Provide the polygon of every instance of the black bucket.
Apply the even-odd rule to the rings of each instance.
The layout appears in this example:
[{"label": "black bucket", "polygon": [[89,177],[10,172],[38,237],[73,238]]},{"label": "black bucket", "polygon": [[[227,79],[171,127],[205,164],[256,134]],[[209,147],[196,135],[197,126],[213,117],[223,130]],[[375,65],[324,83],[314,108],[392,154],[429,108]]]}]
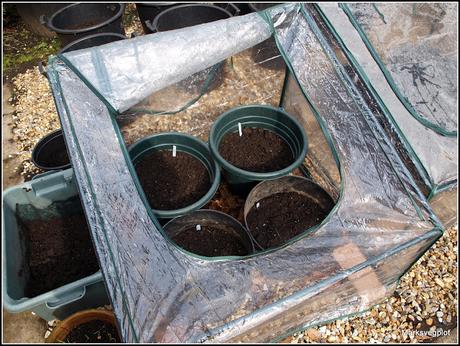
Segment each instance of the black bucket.
[{"label": "black bucket", "polygon": [[148,3],[135,3],[136,7],[140,21],[142,25],[145,34],[153,33],[147,26],[145,22],[148,20],[152,20],[159,14],[163,11],[167,9],[176,5],[178,3],[169,3],[152,2]]},{"label": "black bucket", "polygon": [[50,133],[41,139],[34,148],[32,154],[32,162],[39,168],[45,171],[66,169],[71,167],[70,160],[67,151],[63,134],[61,129],[60,129]]},{"label": "black bucket", "polygon": [[66,45],[85,36],[98,33],[106,32],[124,34],[124,30],[122,20],[122,16],[125,8],[125,4],[110,3],[106,4],[102,3],[79,3],[72,4],[61,9],[56,12],[48,19],[42,16],[42,23],[51,30],[57,33],[62,45]]},{"label": "black bucket", "polygon": [[220,7],[212,5],[198,4],[187,4],[183,5],[174,6],[163,11],[151,20],[147,20],[146,25],[153,32],[163,32],[197,25],[230,18],[233,15],[228,11]]},{"label": "black bucket", "polygon": [[239,15],[245,15],[250,13],[253,12],[249,7],[249,4],[247,3],[233,3],[234,6],[238,8],[239,11],[238,12]]},{"label": "black bucket", "polygon": [[[200,4],[185,4],[171,7],[161,12],[152,20],[147,20],[145,24],[151,32],[161,32],[179,29],[229,18],[233,15],[227,10],[217,6]],[[221,63],[215,65],[193,75],[179,83],[179,86],[186,89],[191,92],[197,92],[203,89],[208,78],[212,78],[207,90],[212,90],[220,86],[224,79],[223,69],[224,65],[222,61]]]},{"label": "black bucket", "polygon": [[16,9],[22,20],[29,30],[35,34],[39,35],[39,36],[51,38],[56,36],[55,32],[51,31],[45,26],[40,22],[40,17],[44,15],[48,17],[60,9],[68,5],[68,3],[25,3],[16,3]]},{"label": "black bucket", "polygon": [[247,4],[251,11],[254,12],[262,11],[271,7],[282,4],[283,3],[249,3]]},{"label": "black bucket", "polygon": [[123,35],[115,33],[99,33],[92,35],[86,36],[77,40],[72,42],[60,50],[59,54],[60,54],[76,50],[88,48],[98,46],[117,41],[122,40],[127,38]]}]

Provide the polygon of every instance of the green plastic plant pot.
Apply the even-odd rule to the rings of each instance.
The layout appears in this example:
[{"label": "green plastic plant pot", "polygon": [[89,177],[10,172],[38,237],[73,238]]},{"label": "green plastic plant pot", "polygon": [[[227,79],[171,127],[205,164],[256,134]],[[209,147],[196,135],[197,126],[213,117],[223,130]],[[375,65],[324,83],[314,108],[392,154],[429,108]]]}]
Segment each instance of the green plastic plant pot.
[{"label": "green plastic plant pot", "polygon": [[[307,137],[302,126],[295,118],[284,111],[283,109],[265,105],[248,105],[234,108],[224,113],[216,119],[210,131],[209,142],[211,152],[214,158],[224,170],[224,176],[235,191],[248,191],[255,183],[259,181],[275,179],[288,174],[301,165],[307,153],[308,146]],[[261,128],[272,131],[284,139],[289,146],[293,154],[294,160],[289,166],[277,171],[267,172],[253,172],[241,169],[231,164],[222,157],[219,151],[219,146],[224,136],[229,133],[238,131],[238,122],[242,127]]]},{"label": "green plastic plant pot", "polygon": [[[213,210],[202,209],[173,219],[164,226],[164,231],[173,243],[174,242],[173,238],[191,227],[195,227],[197,225],[213,227],[224,233],[230,234],[243,245],[247,251],[247,255],[252,255],[255,251],[254,243],[250,234],[239,221],[229,215],[219,211]],[[198,242],[202,241],[204,236],[197,231],[196,240]],[[206,257],[233,256],[231,255],[222,255],[206,256],[197,254],[200,256]],[[190,249],[182,248],[188,252],[192,252]],[[178,247],[182,247],[181,245],[176,243]]]},{"label": "green plastic plant pot", "polygon": [[[244,207],[244,220],[247,231],[250,233],[256,247],[261,250],[267,250],[268,248],[261,246],[254,236],[252,227],[248,220],[248,215],[253,208],[259,208],[258,203],[264,199],[280,193],[296,193],[304,196],[310,199],[311,203],[315,204],[316,208],[327,210],[329,214],[335,204],[333,198],[318,184],[311,179],[299,176],[291,175],[272,180],[267,180],[259,183],[251,190],[246,199]],[[294,237],[286,242],[287,243],[302,236],[307,230]],[[276,213],[280,213],[280,209],[278,209]],[[324,220],[322,220],[317,223],[319,224]],[[282,246],[283,244],[277,245]]]},{"label": "green plastic plant pot", "polygon": [[190,212],[198,209],[205,205],[213,196],[217,190],[220,182],[220,171],[219,167],[212,157],[206,144],[198,138],[186,134],[175,132],[168,132],[154,135],[144,138],[131,145],[128,149],[130,157],[134,166],[140,161],[143,156],[157,150],[172,150],[173,146],[176,146],[176,151],[190,154],[201,162],[207,168],[210,178],[211,186],[207,193],[194,203],[182,208],[171,210],[164,210],[152,209],[153,213],[160,219],[170,219]]}]

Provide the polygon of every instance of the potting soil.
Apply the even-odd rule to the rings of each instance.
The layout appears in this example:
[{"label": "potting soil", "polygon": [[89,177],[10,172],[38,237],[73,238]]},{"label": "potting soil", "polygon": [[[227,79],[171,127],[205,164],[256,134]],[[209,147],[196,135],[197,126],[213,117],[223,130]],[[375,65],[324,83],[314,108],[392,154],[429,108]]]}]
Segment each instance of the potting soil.
[{"label": "potting soil", "polygon": [[220,256],[242,256],[250,254],[250,249],[243,243],[243,239],[237,235],[235,231],[224,228],[226,227],[200,225],[201,229],[197,231],[196,227],[190,227],[171,238],[175,242],[181,247],[193,253],[200,255],[209,257]]},{"label": "potting soil", "polygon": [[292,152],[287,143],[278,135],[271,131],[260,128],[243,128],[241,137],[238,132],[229,133],[224,136],[219,146],[219,151],[223,158],[235,166],[242,169],[253,172],[271,172],[283,169],[291,164],[294,160]]},{"label": "potting soil", "polygon": [[174,158],[171,150],[157,150],[145,155],[135,166],[136,171],[143,189],[152,208],[160,210],[172,210],[185,207],[197,201],[204,196],[211,186],[211,182],[209,174],[203,163],[191,155],[183,152],[177,152]]},{"label": "potting soil", "polygon": [[327,203],[320,205],[312,198],[303,194],[292,192],[287,193],[283,192],[272,195],[261,200],[249,211],[246,219],[249,230],[259,245],[265,249],[280,246],[299,234],[305,231],[309,228],[320,223],[328,214],[334,205],[332,199]]},{"label": "potting soil", "polygon": [[94,320],[79,325],[75,328],[70,331],[70,332],[62,342],[67,343],[121,343],[118,333],[116,329],[112,324],[99,320]]},{"label": "potting soil", "polygon": [[26,253],[30,274],[25,290],[25,297],[33,297],[57,288],[61,286],[95,273],[100,268],[94,251],[84,213],[83,211],[74,215],[46,220],[20,221],[19,225],[27,243]]}]

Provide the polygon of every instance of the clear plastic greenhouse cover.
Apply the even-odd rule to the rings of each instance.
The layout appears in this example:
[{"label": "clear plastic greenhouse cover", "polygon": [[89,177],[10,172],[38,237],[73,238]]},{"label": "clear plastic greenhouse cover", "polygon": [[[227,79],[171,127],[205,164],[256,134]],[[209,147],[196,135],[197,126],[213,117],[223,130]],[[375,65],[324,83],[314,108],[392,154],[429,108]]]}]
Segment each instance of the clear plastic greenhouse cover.
[{"label": "clear plastic greenhouse cover", "polygon": [[414,117],[427,126],[444,135],[456,135],[457,131],[457,48],[457,14],[458,4],[452,3],[422,3],[402,4],[368,3],[366,4],[344,4],[343,7],[362,35],[378,54],[377,58],[390,82],[400,98]]},{"label": "clear plastic greenhouse cover", "polygon": [[380,96],[407,140],[415,160],[419,161],[426,172],[431,195],[457,181],[457,128],[458,124],[457,99],[457,66],[458,36],[457,29],[458,3],[408,3],[390,4],[386,3],[334,4],[320,4],[321,9],[349,52],[353,55],[371,85]]},{"label": "clear plastic greenhouse cover", "polygon": [[[302,328],[361,311],[391,295],[400,277],[442,233],[442,227],[369,108],[363,101],[325,40],[309,10],[298,4],[286,4],[265,11],[162,34],[154,34],[69,53],[50,59],[48,73],[81,196],[108,291],[124,342],[260,342],[277,340]],[[320,225],[280,248],[247,257],[204,258],[186,253],[164,237],[162,229],[140,191],[116,117],[144,100],[198,73],[267,39],[271,34],[275,40],[290,72],[285,85],[283,101],[285,109],[306,121],[307,108],[311,109],[330,147],[323,149],[331,152],[337,163],[340,177],[337,205]],[[230,95],[237,103],[242,91],[237,86]],[[232,106],[223,102],[219,109]],[[199,102],[206,103],[206,93]]]}]

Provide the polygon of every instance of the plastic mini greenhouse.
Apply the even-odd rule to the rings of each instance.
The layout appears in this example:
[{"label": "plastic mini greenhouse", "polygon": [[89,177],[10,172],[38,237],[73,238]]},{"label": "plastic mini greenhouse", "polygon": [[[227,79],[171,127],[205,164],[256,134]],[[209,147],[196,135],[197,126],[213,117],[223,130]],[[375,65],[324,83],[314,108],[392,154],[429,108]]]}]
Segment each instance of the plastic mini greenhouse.
[{"label": "plastic mini greenhouse", "polygon": [[[335,42],[324,23],[320,9],[312,5],[286,4],[261,12],[168,32],[157,33],[72,52],[49,59],[48,73],[75,175],[108,292],[125,342],[253,342],[276,341],[302,328],[362,311],[391,295],[399,279],[422,254],[441,236],[443,229],[412,174],[393,144],[391,134],[382,125],[379,105],[365,97],[350,74]],[[309,149],[304,165],[311,176],[335,198],[336,206],[323,222],[280,248],[247,257],[205,258],[186,253],[166,239],[141,190],[126,149],[128,145],[156,129],[183,131],[206,139],[213,118],[235,106],[255,103],[280,105],[302,122],[308,135]],[[265,69],[250,58],[253,47],[268,39],[274,39],[288,70]],[[212,84],[216,70],[225,69],[225,80],[215,88]]]}]

